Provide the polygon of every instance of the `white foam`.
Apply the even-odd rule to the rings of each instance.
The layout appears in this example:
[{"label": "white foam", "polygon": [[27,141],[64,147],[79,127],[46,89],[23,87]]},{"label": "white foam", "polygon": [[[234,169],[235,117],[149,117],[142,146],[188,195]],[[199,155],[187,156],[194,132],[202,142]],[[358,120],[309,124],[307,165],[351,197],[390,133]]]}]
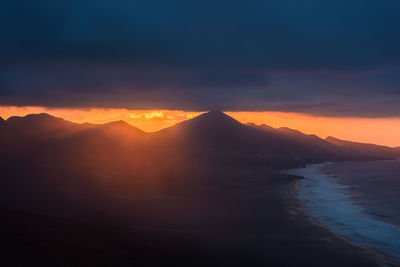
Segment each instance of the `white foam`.
[{"label": "white foam", "polygon": [[315,164],[309,165],[305,168],[293,169],[288,171],[289,174],[298,175],[306,178],[300,181],[299,190],[299,196],[303,201],[307,212],[319,223],[327,227],[332,231],[345,237],[355,243],[377,249],[400,259],[400,229],[396,226],[373,218],[365,215],[365,208],[360,206],[355,203],[345,190],[351,186],[342,185],[338,183],[336,178],[328,174],[323,174],[318,171],[327,163],[323,164]]}]

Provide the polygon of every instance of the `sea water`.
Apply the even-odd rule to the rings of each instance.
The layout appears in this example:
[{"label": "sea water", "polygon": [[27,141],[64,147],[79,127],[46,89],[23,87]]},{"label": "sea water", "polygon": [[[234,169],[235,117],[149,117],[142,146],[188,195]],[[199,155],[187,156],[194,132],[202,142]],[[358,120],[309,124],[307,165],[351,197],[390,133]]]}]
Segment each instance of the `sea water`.
[{"label": "sea water", "polygon": [[[313,164],[303,168],[289,170],[290,174],[302,176],[306,179],[301,180],[299,187],[299,198],[303,200],[306,211],[310,215],[320,224],[327,227],[333,232],[342,236],[355,243],[376,249],[400,259],[400,228],[394,223],[390,223],[374,215],[381,214],[379,210],[369,211],[367,205],[362,204],[362,198],[355,199],[351,193],[353,189],[360,185],[351,185],[351,182],[343,183],[340,180],[334,173],[325,173],[320,170],[334,163],[325,163],[323,164]],[[400,203],[387,203],[389,207],[395,205],[400,205]],[[380,181],[384,181],[386,177],[379,177]],[[394,186],[387,185],[388,190]],[[358,181],[364,181],[359,177]],[[350,169],[351,163],[348,165]]]}]

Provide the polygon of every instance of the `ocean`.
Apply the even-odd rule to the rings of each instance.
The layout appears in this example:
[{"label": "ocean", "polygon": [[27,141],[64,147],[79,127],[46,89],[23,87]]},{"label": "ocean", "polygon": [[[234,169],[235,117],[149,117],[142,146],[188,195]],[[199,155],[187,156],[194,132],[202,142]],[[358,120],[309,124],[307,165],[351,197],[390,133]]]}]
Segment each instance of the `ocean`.
[{"label": "ocean", "polygon": [[400,161],[394,160],[390,161],[346,162],[311,164],[303,168],[288,170],[290,174],[304,176],[298,186],[299,197],[304,204],[305,211],[318,223],[328,228],[333,232],[345,238],[354,243],[380,251],[400,260]]}]

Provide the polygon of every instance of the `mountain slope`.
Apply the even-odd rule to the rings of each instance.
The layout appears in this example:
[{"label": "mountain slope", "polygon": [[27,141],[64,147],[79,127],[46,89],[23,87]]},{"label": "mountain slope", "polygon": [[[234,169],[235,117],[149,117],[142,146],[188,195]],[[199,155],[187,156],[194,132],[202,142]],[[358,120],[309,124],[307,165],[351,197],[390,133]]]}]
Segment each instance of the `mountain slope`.
[{"label": "mountain slope", "polygon": [[271,168],[286,168],[300,166],[305,164],[339,160],[382,159],[381,155],[360,153],[360,151],[355,152],[339,146],[330,143],[314,135],[307,135],[295,130],[287,128],[275,129],[266,125],[242,124],[223,113],[218,111],[214,111],[200,115],[193,119],[178,124],[167,129],[165,129],[156,134],[165,144],[173,144],[170,150],[174,147],[186,152],[196,158],[207,158],[215,162],[223,162],[223,160],[235,160],[242,163],[246,162],[255,166],[267,166]]},{"label": "mountain slope", "polygon": [[114,172],[126,172],[131,171],[133,166],[137,167],[142,161],[149,160],[143,155],[139,157],[139,152],[144,150],[142,145],[148,134],[122,121],[112,122],[104,124],[79,124],[71,122],[45,114],[33,114],[23,117],[10,117],[6,122],[4,129],[0,134],[0,144],[2,148],[0,152],[0,157],[4,159],[13,159],[13,163],[19,162],[42,169],[43,173],[47,173],[51,170],[56,171],[61,177],[65,173],[75,172],[81,175],[89,173],[104,176],[110,175]]},{"label": "mountain slope", "polygon": [[197,159],[207,160],[222,163],[226,161],[235,161],[255,165],[261,164],[265,166],[275,167],[294,166],[301,164],[301,159],[295,157],[289,149],[289,145],[278,135],[267,133],[259,129],[244,125],[223,113],[218,111],[211,111],[195,118],[178,124],[167,129],[162,130],[156,134],[156,140],[162,140],[164,144],[170,144],[176,147]]},{"label": "mountain slope", "polygon": [[83,124],[74,123],[45,114],[33,114],[22,117],[11,117],[5,122],[6,128],[1,132],[4,151],[8,151],[14,154],[19,153],[45,153],[50,160],[53,154],[61,161],[63,157],[68,158],[71,166],[81,165],[85,162],[90,163],[86,166],[100,166],[112,169],[112,165],[119,166],[125,165],[123,169],[130,170],[132,165],[138,169],[141,163],[148,166],[156,162],[159,169],[173,169],[192,161],[199,161],[209,164],[221,164],[233,162],[249,165],[255,167],[267,167],[273,169],[297,167],[310,163],[341,160],[357,160],[386,159],[398,156],[397,150],[385,147],[348,142],[332,138],[324,140],[314,135],[307,135],[295,130],[287,128],[275,129],[266,125],[243,124],[219,111],[210,111],[190,120],[185,121],[155,133],[146,133],[122,121],[96,125],[87,123]]},{"label": "mountain slope", "polygon": [[329,136],[325,140],[337,146],[343,147],[348,149],[351,151],[359,153],[374,155],[379,155],[385,157],[392,158],[399,157],[400,155],[400,151],[393,148],[388,147],[379,145],[365,143],[355,142],[343,140]]},{"label": "mountain slope", "polygon": [[64,119],[55,117],[45,113],[39,114],[32,114],[22,117],[14,116],[9,118],[5,123],[7,130],[20,138],[29,138],[50,139],[67,137],[69,135],[81,133],[87,131],[96,131],[100,134],[117,137],[137,137],[144,136],[147,134],[139,129],[130,125],[123,121],[117,121],[104,124],[95,124],[87,123],[79,124],[64,120]]},{"label": "mountain slope", "polygon": [[290,144],[291,149],[297,154],[304,157],[313,158],[318,162],[318,159],[323,160],[333,160],[338,159],[343,156],[343,152],[335,146],[324,140],[315,135],[308,135],[296,130],[291,129],[286,127],[282,127],[277,129],[271,127],[264,124],[258,126],[253,124],[252,127],[256,127],[266,132],[275,134],[281,137],[286,143]]},{"label": "mountain slope", "polygon": [[[74,260],[73,254],[82,261],[83,254],[96,259],[94,266],[105,264],[104,255],[114,266],[120,257],[127,258],[126,265],[162,266],[166,265],[225,266],[272,266],[287,265],[322,266],[327,264],[333,266],[369,266],[357,256],[360,252],[329,232],[310,223],[308,218],[296,212],[301,206],[297,202],[293,184],[299,178],[269,171],[273,168],[295,167],[307,163],[328,160],[327,147],[342,148],[292,130],[267,127],[246,126],[220,112],[211,112],[156,133],[147,134],[121,121],[102,125],[70,123],[47,115],[36,115],[21,119],[13,118],[6,126],[9,137],[0,131],[0,159],[0,206],[6,208],[2,213],[3,242],[6,253],[24,250],[21,254],[9,256],[14,260],[19,257],[34,265],[35,261],[31,253],[47,258],[52,255],[56,264],[62,259]],[[83,264],[71,263],[71,265],[90,265],[85,260]],[[4,154],[6,146],[12,154]],[[157,264],[151,264],[154,258]]]},{"label": "mountain slope", "polygon": [[73,130],[78,127],[78,124],[73,123],[60,118],[57,118],[45,113],[39,114],[30,114],[23,117],[13,116],[7,119],[6,124],[9,129],[19,134],[23,134],[27,136],[31,136],[47,134],[55,135],[60,134],[64,132],[69,132]]}]

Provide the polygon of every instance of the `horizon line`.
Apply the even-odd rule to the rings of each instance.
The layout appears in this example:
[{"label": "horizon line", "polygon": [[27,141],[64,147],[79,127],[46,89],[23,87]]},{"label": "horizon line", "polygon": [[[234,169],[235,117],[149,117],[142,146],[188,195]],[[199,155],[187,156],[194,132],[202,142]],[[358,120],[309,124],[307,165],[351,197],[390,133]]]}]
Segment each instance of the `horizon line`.
[{"label": "horizon line", "polygon": [[[37,115],[44,114],[67,121],[72,123],[83,124],[89,123],[95,125],[104,125],[109,123],[123,121],[129,125],[142,131],[149,134],[158,132],[164,129],[175,126],[181,122],[193,119],[198,116],[217,111],[220,112],[244,125],[249,124],[254,124],[258,126],[265,125],[273,128],[278,130],[281,128],[287,128],[298,131],[304,134],[308,135],[312,134],[317,136],[325,141],[328,137],[331,137],[342,140],[359,143],[365,144],[369,144],[383,146],[393,148],[399,148],[399,145],[389,145],[373,142],[364,142],[357,139],[341,138],[334,135],[329,135],[325,137],[321,136],[317,133],[307,133],[299,129],[287,126],[283,126],[275,127],[263,122],[259,123],[251,121],[242,121],[235,118],[235,116],[232,116],[228,113],[240,113],[238,112],[232,112],[213,109],[209,110],[205,112],[197,112],[198,114],[186,117],[186,118],[164,127],[151,131],[144,129],[131,121],[125,119],[121,119],[109,120],[101,122],[80,121],[76,121],[60,116],[54,115],[49,112],[45,112],[29,113],[22,115],[14,115],[2,116],[0,106],[0,117],[7,122],[9,118],[14,117],[25,117],[29,115]],[[158,118],[163,116],[162,113],[155,113],[159,116],[150,117],[152,116],[145,117],[147,116],[141,116],[140,114],[139,118],[143,117],[149,121],[155,117]],[[153,110],[150,112],[157,112]],[[158,111],[159,112],[163,111]]]}]

